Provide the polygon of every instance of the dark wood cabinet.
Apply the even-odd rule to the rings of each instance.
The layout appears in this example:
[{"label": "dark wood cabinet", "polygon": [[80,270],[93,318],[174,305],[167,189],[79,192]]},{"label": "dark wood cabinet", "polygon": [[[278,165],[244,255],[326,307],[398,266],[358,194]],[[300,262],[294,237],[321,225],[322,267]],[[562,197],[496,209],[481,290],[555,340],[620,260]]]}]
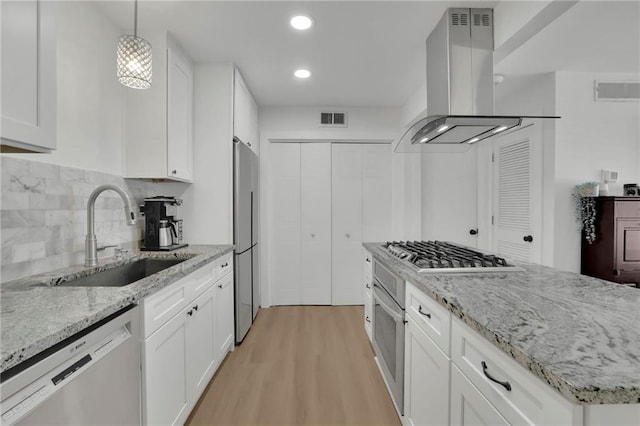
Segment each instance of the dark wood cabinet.
[{"label": "dark wood cabinet", "polygon": [[581,273],[591,276],[619,283],[635,285],[640,288],[640,197],[597,197],[596,202],[596,240],[590,245],[582,235],[582,241]]}]

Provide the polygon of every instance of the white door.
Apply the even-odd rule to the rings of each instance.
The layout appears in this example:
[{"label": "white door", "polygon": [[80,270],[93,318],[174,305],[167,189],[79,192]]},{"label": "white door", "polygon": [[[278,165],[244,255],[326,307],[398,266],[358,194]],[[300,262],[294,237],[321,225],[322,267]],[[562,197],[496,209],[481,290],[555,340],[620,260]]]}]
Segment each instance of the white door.
[{"label": "white door", "polygon": [[362,304],[363,300],[361,269],[360,265],[362,237],[362,145],[336,143],[332,145],[332,291],[332,305],[339,305]]},{"label": "white door", "polygon": [[324,305],[331,304],[331,212],[331,143],[302,143],[301,148],[301,269],[304,273],[301,278],[301,304]]},{"label": "white door", "polygon": [[233,273],[230,273],[216,282],[215,287],[216,292],[215,301],[216,310],[215,329],[216,362],[220,363],[229,349],[234,343],[234,314]]},{"label": "white door", "polygon": [[393,239],[392,230],[392,207],[391,144],[364,144],[362,148],[362,242],[371,242],[388,241]]},{"label": "white door", "polygon": [[510,425],[497,410],[461,372],[454,364],[451,368],[451,426],[491,426]]},{"label": "white door", "polygon": [[540,136],[540,126],[532,126],[515,133],[503,136],[494,142],[493,163],[493,252],[511,259],[540,263],[542,258],[541,247],[542,193],[541,194],[542,144]]},{"label": "white door", "polygon": [[301,198],[301,159],[299,143],[272,143],[270,147],[270,181],[269,194],[270,216],[269,236],[270,244],[270,279],[273,305],[284,305],[299,304],[301,299],[300,284],[302,276],[301,265],[301,216],[300,212]]},{"label": "white door", "polygon": [[144,382],[143,407],[144,424],[159,424],[168,425],[185,422],[187,413],[186,411],[189,399],[186,374],[187,368],[187,330],[188,324],[187,311],[191,308],[187,308],[179,313],[171,320],[166,323],[146,340],[143,347],[143,378]]},{"label": "white door", "polygon": [[168,109],[167,130],[168,134],[167,161],[167,176],[175,178],[189,180],[193,179],[192,170],[193,160],[192,156],[193,102],[193,69],[189,60],[181,55],[176,49],[167,48],[168,64]]},{"label": "white door", "polygon": [[192,302],[187,311],[188,320],[187,335],[187,384],[190,401],[195,401],[208,384],[216,362],[215,333],[214,326],[216,322],[215,302],[216,288],[212,286]]},{"label": "white door", "polygon": [[449,394],[450,360],[420,328],[409,314],[407,316],[407,331],[405,339],[405,387],[404,412],[406,424],[419,426],[438,425],[449,425]]}]

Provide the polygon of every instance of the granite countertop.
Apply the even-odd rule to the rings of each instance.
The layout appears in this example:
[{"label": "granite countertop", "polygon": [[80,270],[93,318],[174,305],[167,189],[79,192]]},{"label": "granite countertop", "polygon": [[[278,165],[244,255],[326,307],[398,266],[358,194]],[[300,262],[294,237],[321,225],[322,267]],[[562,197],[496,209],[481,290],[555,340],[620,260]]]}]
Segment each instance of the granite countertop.
[{"label": "granite countertop", "polygon": [[[137,303],[145,297],[174,282],[208,263],[233,250],[233,245],[193,245],[170,252],[137,252],[121,260],[105,259],[96,267],[75,266],[0,284],[0,305],[1,373],[11,368],[72,335],[129,305]],[[122,287],[73,287],[57,286],[57,284],[137,260],[137,259],[150,258],[179,258],[187,260],[129,285]]]},{"label": "granite countertop", "polygon": [[364,247],[379,261],[435,300],[524,367],[576,404],[629,404],[640,403],[640,290],[577,274],[533,264],[513,262],[525,272],[454,274],[418,274],[399,259],[388,254],[381,243],[365,243]]}]

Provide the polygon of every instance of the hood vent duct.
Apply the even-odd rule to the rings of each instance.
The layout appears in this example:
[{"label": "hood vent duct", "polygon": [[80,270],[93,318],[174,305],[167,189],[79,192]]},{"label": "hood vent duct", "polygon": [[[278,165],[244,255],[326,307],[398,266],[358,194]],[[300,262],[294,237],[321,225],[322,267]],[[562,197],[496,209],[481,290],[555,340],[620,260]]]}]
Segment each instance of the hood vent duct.
[{"label": "hood vent duct", "polygon": [[449,8],[428,37],[426,42],[427,62],[426,66],[427,94],[427,116],[420,117],[412,123],[396,144],[394,152],[466,152],[473,143],[520,128],[524,118],[558,118],[560,117],[522,116],[494,116],[493,46],[493,10],[488,9]]}]

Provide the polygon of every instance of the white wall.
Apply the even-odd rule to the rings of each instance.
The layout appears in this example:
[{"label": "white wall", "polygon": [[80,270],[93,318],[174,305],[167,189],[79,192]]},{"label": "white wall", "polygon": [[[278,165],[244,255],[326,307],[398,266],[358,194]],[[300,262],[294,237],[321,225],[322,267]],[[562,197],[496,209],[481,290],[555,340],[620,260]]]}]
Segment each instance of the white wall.
[{"label": "white wall", "polygon": [[573,213],[574,208],[571,196],[574,185],[589,181],[600,181],[602,168],[620,171],[620,179],[617,185],[609,185],[610,195],[621,195],[623,183],[636,183],[640,181],[640,102],[594,102],[594,79],[619,81],[638,80],[638,75],[575,73],[562,72],[557,74],[557,113],[563,117],[556,125],[555,204],[555,227],[556,231],[554,265],[559,268],[576,272],[580,270],[580,236]]},{"label": "white wall", "polygon": [[115,50],[121,31],[100,13],[94,4],[83,2],[56,2],[57,24],[57,150],[50,154],[21,154],[16,157],[53,164],[122,175],[122,114],[123,88],[115,78]]},{"label": "white wall", "polygon": [[194,73],[194,182],[188,186],[183,195],[185,208],[184,213],[185,239],[188,243],[203,244],[233,244],[232,202],[233,198],[233,129],[232,125],[233,69],[232,65],[213,65],[201,64],[195,66]]}]

